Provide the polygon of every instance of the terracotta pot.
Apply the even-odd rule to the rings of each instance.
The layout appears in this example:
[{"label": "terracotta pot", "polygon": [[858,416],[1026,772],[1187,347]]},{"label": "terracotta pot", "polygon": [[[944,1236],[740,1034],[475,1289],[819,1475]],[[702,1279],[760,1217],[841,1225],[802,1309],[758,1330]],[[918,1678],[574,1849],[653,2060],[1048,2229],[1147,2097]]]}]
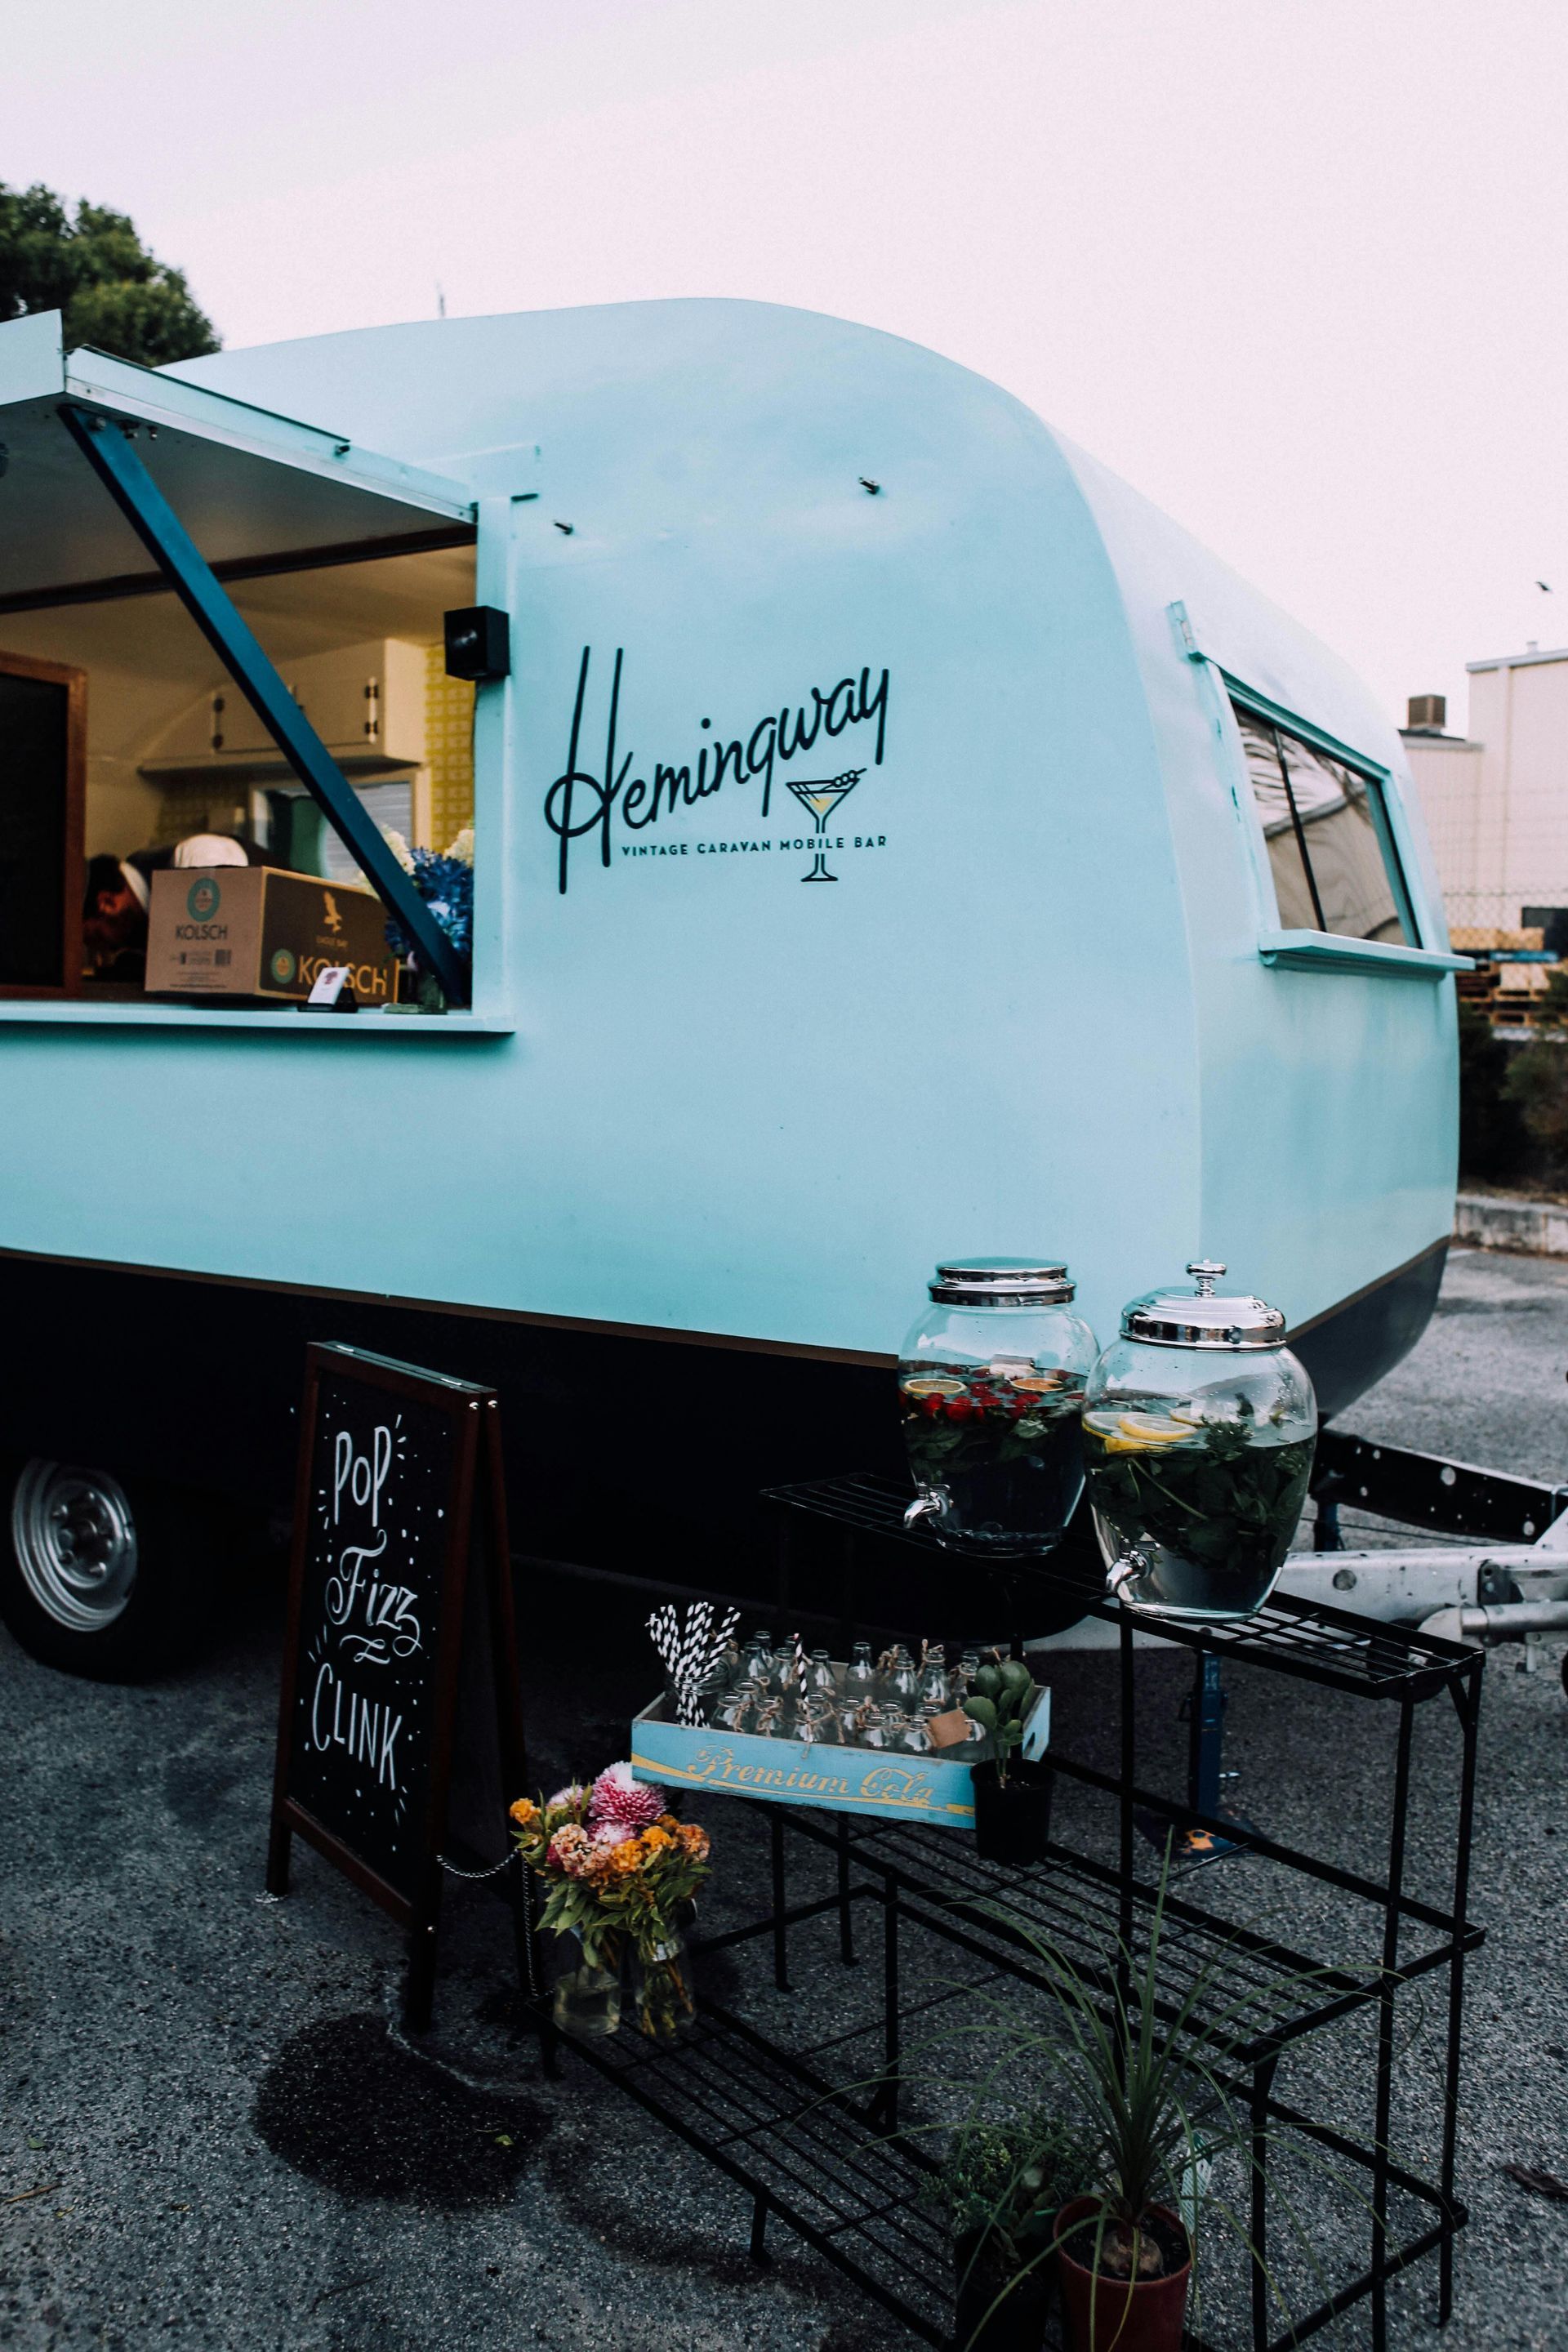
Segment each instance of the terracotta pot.
[{"label": "terracotta pot", "polygon": [[[1180,2352],[1191,2273],[1190,2256],[1180,2271],[1157,2279],[1131,2282],[1094,2273],[1094,2216],[1101,2210],[1099,2199],[1085,2196],[1064,2207],[1057,2224],[1058,2277],[1070,2352]],[[1177,2216],[1167,2208],[1149,2209],[1184,2242],[1187,2236]]]},{"label": "terracotta pot", "polygon": [[1000,1783],[995,1761],[982,1762],[973,1767],[976,1849],[981,1859],[1019,1867],[1038,1861],[1048,1840],[1054,1773],[1049,1765],[1026,1761],[1015,1754],[1010,1763],[1005,1783]]},{"label": "terracotta pot", "polygon": [[1054,2254],[1037,2263],[992,2311],[1012,2272],[1000,2245],[989,2231],[972,2231],[955,2239],[953,2250],[956,2279],[956,2300],[953,2341],[959,2352],[1040,2352],[1050,2305],[1056,2263]]}]

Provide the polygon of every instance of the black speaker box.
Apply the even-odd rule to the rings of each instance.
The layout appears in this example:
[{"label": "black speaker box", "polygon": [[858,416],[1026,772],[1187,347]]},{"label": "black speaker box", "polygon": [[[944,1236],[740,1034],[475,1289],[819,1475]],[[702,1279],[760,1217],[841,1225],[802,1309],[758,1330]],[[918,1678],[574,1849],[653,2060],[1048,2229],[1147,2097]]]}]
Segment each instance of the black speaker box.
[{"label": "black speaker box", "polygon": [[448,676],[480,683],[506,677],[510,670],[510,636],[508,614],[498,608],[482,606],[448,611],[445,615],[445,668]]}]

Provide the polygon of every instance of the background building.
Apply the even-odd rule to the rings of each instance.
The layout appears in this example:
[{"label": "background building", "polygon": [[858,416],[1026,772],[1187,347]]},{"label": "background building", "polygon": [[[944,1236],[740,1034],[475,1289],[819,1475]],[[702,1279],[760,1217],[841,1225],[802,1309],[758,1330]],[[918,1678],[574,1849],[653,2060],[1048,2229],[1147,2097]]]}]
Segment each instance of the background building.
[{"label": "background building", "polygon": [[[1456,929],[1545,928],[1548,946],[1568,952],[1568,649],[1542,652],[1532,646],[1521,654],[1470,663],[1468,727],[1465,735],[1447,733],[1443,697],[1414,697],[1403,738],[1426,814],[1451,929]],[[1554,917],[1563,936],[1552,937]]]},{"label": "background building", "polygon": [[1460,976],[1460,993],[1485,1005],[1496,1020],[1526,1020],[1558,957],[1568,956],[1568,648],[1543,652],[1532,645],[1522,654],[1469,663],[1468,724],[1464,735],[1447,731],[1445,698],[1432,695],[1412,698],[1403,739],[1426,815],[1455,949],[1479,958],[1477,972]]}]

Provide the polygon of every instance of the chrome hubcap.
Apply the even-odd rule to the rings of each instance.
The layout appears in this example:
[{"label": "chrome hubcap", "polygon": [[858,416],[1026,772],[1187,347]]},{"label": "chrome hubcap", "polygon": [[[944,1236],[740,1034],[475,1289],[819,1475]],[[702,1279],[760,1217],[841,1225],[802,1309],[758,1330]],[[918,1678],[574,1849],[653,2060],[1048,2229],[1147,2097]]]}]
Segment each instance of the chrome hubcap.
[{"label": "chrome hubcap", "polygon": [[59,1624],[74,1632],[100,1633],[121,1614],[130,1599],[137,1570],[137,1542],[133,1517],[122,1487],[109,1475],[33,1459],[17,1480],[12,1509],[12,1545],[23,1577],[37,1603]]}]

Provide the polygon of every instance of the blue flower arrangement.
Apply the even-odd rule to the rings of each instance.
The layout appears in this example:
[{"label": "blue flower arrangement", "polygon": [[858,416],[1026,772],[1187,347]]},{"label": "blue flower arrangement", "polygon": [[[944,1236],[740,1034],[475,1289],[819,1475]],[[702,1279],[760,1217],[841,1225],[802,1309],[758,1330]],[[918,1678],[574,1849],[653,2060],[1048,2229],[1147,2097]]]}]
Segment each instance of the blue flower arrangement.
[{"label": "blue flower arrangement", "polygon": [[[415,847],[408,852],[408,866],[416,888],[429,908],[433,917],[460,955],[471,958],[474,879],[472,864],[457,856]],[[385,935],[390,947],[402,958],[416,955],[414,944],[395,919],[388,919]]]}]

